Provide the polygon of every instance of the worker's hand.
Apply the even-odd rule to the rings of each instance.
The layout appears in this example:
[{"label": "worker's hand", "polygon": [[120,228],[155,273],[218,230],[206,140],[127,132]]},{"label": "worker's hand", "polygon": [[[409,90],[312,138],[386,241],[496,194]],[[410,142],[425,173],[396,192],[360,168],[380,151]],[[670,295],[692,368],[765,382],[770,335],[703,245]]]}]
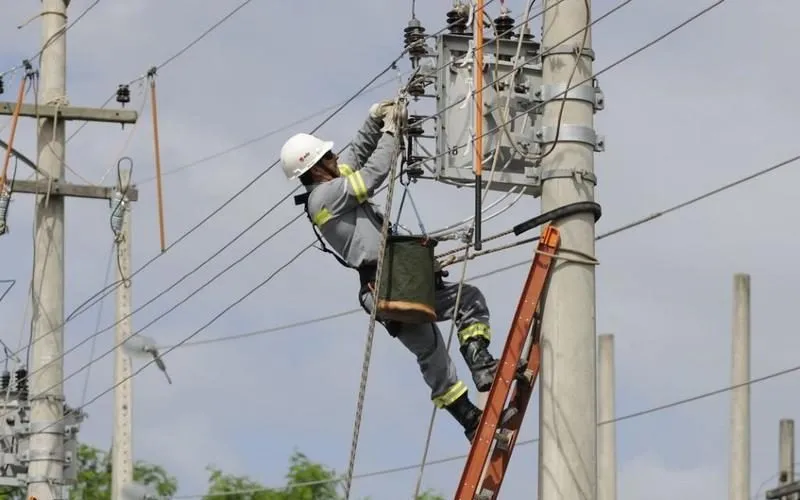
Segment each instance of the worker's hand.
[{"label": "worker's hand", "polygon": [[392,100],[384,100],[379,102],[372,105],[369,110],[369,116],[374,119],[382,123],[389,109],[393,107],[396,103]]},{"label": "worker's hand", "polygon": [[407,118],[407,111],[405,101],[403,101],[399,104],[393,101],[391,106],[386,107],[386,113],[383,119],[384,123],[382,128],[382,132],[387,132],[397,136],[400,121],[405,121]]}]

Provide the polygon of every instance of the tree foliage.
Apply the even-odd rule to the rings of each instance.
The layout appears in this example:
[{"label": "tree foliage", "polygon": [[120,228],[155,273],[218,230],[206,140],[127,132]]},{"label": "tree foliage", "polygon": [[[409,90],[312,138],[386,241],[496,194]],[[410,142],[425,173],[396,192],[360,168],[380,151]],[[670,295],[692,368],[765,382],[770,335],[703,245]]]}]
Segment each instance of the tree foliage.
[{"label": "tree foliage", "polygon": [[[214,467],[209,467],[209,490],[203,500],[343,500],[337,489],[336,472],[311,461],[302,453],[296,452],[290,457],[289,470],[286,476],[286,485],[281,488],[267,488],[255,481],[245,476],[238,476],[227,474]],[[417,500],[446,500],[441,496],[431,491],[427,491],[419,496]]]},{"label": "tree foliage", "polygon": [[[69,500],[111,500],[111,457],[104,451],[85,445],[80,445],[77,452],[78,470],[76,484],[70,488]],[[164,499],[176,494],[178,488],[177,481],[174,477],[169,476],[162,467],[142,462],[135,462],[134,467],[134,481],[153,487]],[[11,488],[0,492],[0,500],[25,500],[26,491],[22,488]]]},{"label": "tree foliage", "polygon": [[[278,488],[268,488],[246,476],[238,476],[226,473],[213,466],[209,466],[209,488],[203,500],[342,500],[343,496],[338,491],[337,475],[335,471],[312,461],[305,455],[296,451],[290,457],[285,486]],[[78,474],[76,484],[70,489],[69,500],[111,500],[111,457],[104,451],[82,444],[78,450]],[[144,462],[137,462],[134,467],[134,481],[154,488],[160,498],[168,499],[176,494],[178,487],[176,479],[168,474],[162,467]],[[0,489],[0,500],[25,500],[25,491],[21,488]],[[427,491],[418,496],[417,500],[446,500],[441,496],[432,491]]]},{"label": "tree foliage", "polygon": [[[77,453],[79,466],[76,484],[70,490],[69,500],[93,499],[100,500],[111,500],[111,458],[109,454],[101,450],[81,444]],[[134,481],[154,488],[158,495],[168,498],[176,493],[178,488],[177,480],[168,474],[162,467],[144,462],[138,461],[134,465]]]}]

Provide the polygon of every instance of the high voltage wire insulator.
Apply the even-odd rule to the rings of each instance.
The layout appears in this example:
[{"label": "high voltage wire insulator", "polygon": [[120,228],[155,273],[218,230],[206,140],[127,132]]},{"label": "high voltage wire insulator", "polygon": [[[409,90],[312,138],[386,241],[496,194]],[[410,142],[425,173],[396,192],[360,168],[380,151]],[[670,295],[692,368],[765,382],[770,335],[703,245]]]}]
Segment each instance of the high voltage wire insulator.
[{"label": "high voltage wire insulator", "polygon": [[116,191],[110,201],[111,209],[110,223],[112,231],[116,235],[120,234],[122,230],[123,219],[127,208],[127,202],[124,194],[120,191]]},{"label": "high voltage wire insulator", "polygon": [[7,217],[10,204],[11,193],[6,189],[2,187],[3,191],[0,195],[0,236],[8,232]]},{"label": "high voltage wire insulator", "polygon": [[0,76],[0,94],[3,94],[5,89],[4,86],[4,80],[2,76]]},{"label": "high voltage wire insulator", "polygon": [[415,180],[424,175],[424,170],[421,165],[421,161],[425,158],[414,156],[409,159],[409,165],[405,169],[405,173],[410,179]]},{"label": "high voltage wire insulator", "polygon": [[404,47],[408,50],[409,58],[413,60],[417,60],[421,57],[427,55],[427,50],[424,44],[425,36],[425,29],[417,18],[412,18],[404,30]]},{"label": "high voltage wire insulator", "polygon": [[414,97],[419,97],[425,94],[425,89],[427,85],[425,79],[420,77],[412,79],[407,86],[407,90],[408,94]]},{"label": "high voltage wire insulator", "polygon": [[20,368],[15,372],[16,386],[17,392],[20,400],[27,400],[29,394],[27,377],[28,371],[24,368]]},{"label": "high voltage wire insulator", "polygon": [[124,107],[131,100],[130,95],[130,91],[129,86],[121,83],[118,87],[116,94],[116,101]]},{"label": "high voltage wire insulator", "polygon": [[409,115],[408,118],[406,133],[408,137],[416,138],[424,134],[424,130],[423,126],[418,122],[422,121],[426,117],[418,115]]},{"label": "high voltage wire insulator", "polygon": [[0,377],[0,390],[5,391],[9,388],[10,383],[11,379],[11,375],[9,371],[5,369]]},{"label": "high voltage wire insulator", "polygon": [[468,14],[462,9],[457,8],[447,12],[446,16],[447,20],[447,24],[451,33],[459,34],[463,34],[467,28]]},{"label": "high voltage wire insulator", "polygon": [[500,38],[512,38],[514,35],[514,31],[513,31],[515,23],[513,18],[507,14],[502,14],[494,20],[494,24],[497,35]]}]

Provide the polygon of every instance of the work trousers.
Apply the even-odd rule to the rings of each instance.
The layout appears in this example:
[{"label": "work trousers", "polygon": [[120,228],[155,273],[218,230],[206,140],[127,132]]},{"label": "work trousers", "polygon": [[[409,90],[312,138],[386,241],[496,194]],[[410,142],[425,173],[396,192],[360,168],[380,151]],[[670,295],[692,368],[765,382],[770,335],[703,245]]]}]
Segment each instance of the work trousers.
[{"label": "work trousers", "polygon": [[[467,385],[458,378],[455,366],[449,354],[441,332],[436,323],[420,324],[407,324],[394,321],[382,323],[389,333],[396,338],[415,356],[424,380],[431,390],[431,399],[437,407],[442,408],[448,405],[467,392]],[[465,283],[462,288],[457,314],[454,310],[459,284],[454,282],[440,281],[436,291],[436,307],[437,321],[453,320],[458,333],[458,340],[460,344],[476,337],[491,338],[491,331],[489,327],[489,312],[484,295],[477,287]],[[372,292],[366,287],[361,287],[360,304],[370,314],[374,305]]]}]

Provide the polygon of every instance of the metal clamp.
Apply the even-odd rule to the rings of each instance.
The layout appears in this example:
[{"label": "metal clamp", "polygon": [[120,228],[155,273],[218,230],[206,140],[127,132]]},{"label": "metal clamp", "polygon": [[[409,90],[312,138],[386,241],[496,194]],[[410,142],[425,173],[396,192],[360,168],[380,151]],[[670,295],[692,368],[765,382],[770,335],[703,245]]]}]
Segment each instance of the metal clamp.
[{"label": "metal clamp", "polygon": [[[552,55],[576,55],[580,49],[578,45],[559,45],[549,48],[543,48],[541,51],[541,57],[543,58]],[[582,51],[581,55],[590,58],[593,62],[595,59],[595,52],[590,47],[584,47]]]},{"label": "metal clamp", "polygon": [[66,457],[60,457],[55,453],[50,450],[38,449],[31,449],[18,453],[18,457],[21,462],[46,461],[57,461],[62,463],[66,461]]},{"label": "metal clamp", "polygon": [[601,90],[594,85],[590,84],[580,85],[567,90],[567,84],[551,84],[547,85],[543,85],[535,93],[536,98],[544,102],[555,100],[573,100],[586,102],[592,104],[595,111],[604,110],[604,96]]},{"label": "metal clamp", "polygon": [[586,144],[592,146],[595,152],[601,152],[605,150],[605,140],[603,136],[597,135],[594,129],[588,126],[571,124],[561,124],[558,126],[543,126],[535,133],[535,140],[540,148],[545,144],[556,142],[556,134],[559,142],[574,142]]},{"label": "metal clamp", "polygon": [[20,426],[19,431],[20,434],[38,434],[40,433],[62,435],[63,433],[63,420],[58,420],[56,421],[35,421],[26,423]]},{"label": "metal clamp", "polygon": [[529,174],[526,171],[526,177],[530,178],[536,186],[541,185],[542,181],[560,178],[572,178],[578,181],[587,181],[596,186],[598,181],[597,177],[594,173],[587,170],[569,169],[558,169],[546,170],[539,168]]}]

